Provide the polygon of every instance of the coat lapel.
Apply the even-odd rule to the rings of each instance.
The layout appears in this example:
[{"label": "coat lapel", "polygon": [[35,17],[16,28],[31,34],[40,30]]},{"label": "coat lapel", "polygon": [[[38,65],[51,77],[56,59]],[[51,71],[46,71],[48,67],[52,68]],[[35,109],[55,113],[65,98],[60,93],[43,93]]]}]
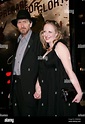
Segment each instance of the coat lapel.
[{"label": "coat lapel", "polygon": [[33,33],[32,33],[28,43],[25,51],[24,56],[26,55],[26,54],[30,49],[33,43],[33,39],[34,39]]}]

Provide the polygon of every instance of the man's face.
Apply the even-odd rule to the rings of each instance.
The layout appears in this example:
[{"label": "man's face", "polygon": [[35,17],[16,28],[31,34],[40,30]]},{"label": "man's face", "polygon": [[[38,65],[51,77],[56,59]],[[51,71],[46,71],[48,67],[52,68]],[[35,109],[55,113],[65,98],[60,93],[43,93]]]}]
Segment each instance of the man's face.
[{"label": "man's face", "polygon": [[28,32],[32,26],[32,22],[31,22],[27,19],[20,19],[17,21],[17,25],[18,29],[23,36],[25,36]]}]

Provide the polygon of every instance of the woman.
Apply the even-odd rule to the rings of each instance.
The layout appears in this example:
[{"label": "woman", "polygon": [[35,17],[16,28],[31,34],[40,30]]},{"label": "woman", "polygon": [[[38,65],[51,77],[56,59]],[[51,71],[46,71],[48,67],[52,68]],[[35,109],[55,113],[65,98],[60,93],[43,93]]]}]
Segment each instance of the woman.
[{"label": "woman", "polygon": [[[65,42],[63,36],[61,32],[60,27],[56,21],[52,20],[47,20],[44,25],[43,29],[44,30],[40,32],[40,36],[43,47],[46,51],[46,52],[42,57],[38,57],[38,59],[40,62],[40,76],[39,80],[41,87],[41,98],[39,103],[38,116],[75,116],[77,115],[76,111],[77,103],[79,103],[81,101],[82,97],[82,90],[80,86],[79,82],[74,72],[73,72],[71,60],[70,54],[69,50],[65,44]],[[67,89],[65,88],[69,89],[74,88],[76,92],[76,94],[72,100],[71,102],[67,100],[65,95],[63,91],[62,93],[62,89]],[[36,94],[34,97],[36,98]],[[68,76],[69,78],[69,79],[67,78]]]}]

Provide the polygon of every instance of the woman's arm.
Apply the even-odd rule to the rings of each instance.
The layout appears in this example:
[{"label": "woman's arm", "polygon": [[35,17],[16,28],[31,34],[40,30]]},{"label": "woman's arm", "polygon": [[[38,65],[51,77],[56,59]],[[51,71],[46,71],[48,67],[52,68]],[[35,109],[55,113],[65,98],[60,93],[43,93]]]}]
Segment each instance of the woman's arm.
[{"label": "woman's arm", "polygon": [[81,90],[80,84],[77,77],[72,68],[71,58],[70,53],[68,49],[63,43],[59,42],[56,46],[55,51],[58,56],[60,59],[63,65],[68,76],[74,87],[77,92],[77,95],[75,97],[72,102],[76,102],[79,103],[81,101],[83,93],[82,92],[82,88]]}]

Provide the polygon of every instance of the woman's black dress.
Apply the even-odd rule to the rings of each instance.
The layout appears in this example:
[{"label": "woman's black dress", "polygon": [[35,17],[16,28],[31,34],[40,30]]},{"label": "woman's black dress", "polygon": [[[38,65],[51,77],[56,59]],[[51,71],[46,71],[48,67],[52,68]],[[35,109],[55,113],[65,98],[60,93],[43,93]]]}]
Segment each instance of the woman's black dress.
[{"label": "woman's black dress", "polygon": [[62,42],[62,40],[59,40],[54,46],[52,50],[52,51],[49,52],[44,59],[40,59],[39,62],[40,60],[40,78],[39,76],[41,88],[42,93],[42,97],[39,101],[38,116],[52,116],[56,117],[61,116],[59,117],[66,116],[77,116],[77,110],[76,112],[77,108],[75,107],[77,107],[76,103],[65,102],[62,96],[62,88],[68,88],[68,89],[72,88],[72,84],[70,82],[66,73],[60,60],[54,50],[54,49],[58,42]]}]

